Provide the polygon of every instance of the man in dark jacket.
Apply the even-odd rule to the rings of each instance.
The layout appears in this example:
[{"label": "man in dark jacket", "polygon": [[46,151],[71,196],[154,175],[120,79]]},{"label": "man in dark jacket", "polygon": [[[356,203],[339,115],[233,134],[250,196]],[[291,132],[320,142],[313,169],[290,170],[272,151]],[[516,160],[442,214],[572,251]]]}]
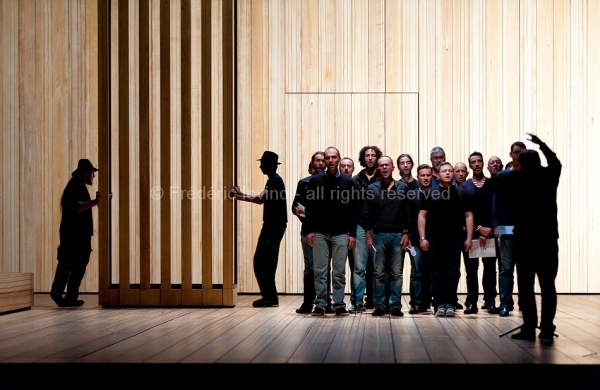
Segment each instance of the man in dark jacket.
[{"label": "man in dark jacket", "polygon": [[327,274],[331,261],[331,271],[333,307],[336,315],[349,315],[344,300],[346,278],[345,271],[348,250],[355,248],[357,219],[356,202],[358,195],[353,179],[339,172],[340,154],[336,147],[328,147],[324,153],[327,170],[323,173],[312,176],[310,180],[307,193],[306,220],[307,242],[313,249],[316,298],[315,307],[311,315],[321,315],[325,314],[327,294]]},{"label": "man in dark jacket", "polygon": [[512,199],[515,213],[514,234],[514,249],[517,271],[517,281],[519,292],[519,302],[524,322],[519,333],[512,335],[513,339],[534,341],[538,319],[534,288],[536,274],[540,285],[542,302],[539,340],[546,345],[553,342],[555,327],[553,322],[556,313],[557,301],[555,282],[558,269],[558,245],[557,192],[562,166],[555,153],[535,135],[529,134],[531,142],[538,144],[546,159],[549,166],[543,167],[537,151],[528,149],[522,151],[519,155],[520,169],[487,181],[485,187],[490,185],[493,191],[510,195]]}]

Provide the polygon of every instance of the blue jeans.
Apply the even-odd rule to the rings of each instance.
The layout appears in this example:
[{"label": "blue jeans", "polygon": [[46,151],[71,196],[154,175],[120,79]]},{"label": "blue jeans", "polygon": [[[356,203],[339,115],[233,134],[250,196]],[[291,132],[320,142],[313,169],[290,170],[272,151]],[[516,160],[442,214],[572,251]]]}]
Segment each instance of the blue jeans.
[{"label": "blue jeans", "polygon": [[508,236],[506,235],[500,237],[500,264],[499,283],[500,307],[505,307],[510,310],[514,309],[513,291],[514,289],[514,271],[515,267],[514,246],[514,240],[512,235]]},{"label": "blue jeans", "polygon": [[328,282],[327,275],[331,264],[332,276],[331,274],[332,285],[333,309],[341,308],[346,306],[344,301],[346,277],[345,271],[348,249],[348,234],[340,234],[334,235],[327,233],[316,232],[314,235],[313,256],[315,277],[314,279],[316,294],[315,306],[325,310],[327,302],[327,292]]},{"label": "blue jeans", "polygon": [[388,281],[390,285],[390,310],[402,308],[401,296],[403,281],[403,268],[404,263],[401,245],[402,233],[388,233],[380,232],[372,234],[373,240],[373,245],[376,250],[374,258],[374,280],[374,307],[384,309],[387,307],[385,288]]},{"label": "blue jeans", "polygon": [[354,258],[353,277],[352,279],[355,304],[362,305],[364,304],[364,299],[366,287],[366,274],[367,264],[369,257],[369,249],[366,244],[365,237],[365,232],[363,227],[357,224],[356,243],[353,253]]},{"label": "blue jeans", "polygon": [[431,306],[430,279],[429,252],[425,252],[417,245],[412,245],[416,253],[414,257],[407,252],[409,256],[411,264],[409,293],[410,291],[410,300],[409,305],[422,308],[428,308]]}]

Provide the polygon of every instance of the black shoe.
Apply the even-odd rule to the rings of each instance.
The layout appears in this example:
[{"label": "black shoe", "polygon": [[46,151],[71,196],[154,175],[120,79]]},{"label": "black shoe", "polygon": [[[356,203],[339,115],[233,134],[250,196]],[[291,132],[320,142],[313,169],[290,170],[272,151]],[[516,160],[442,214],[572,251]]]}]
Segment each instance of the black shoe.
[{"label": "black shoe", "polygon": [[457,301],[454,306],[455,310],[463,310],[464,307],[459,303]]},{"label": "black shoe", "polygon": [[478,309],[477,306],[471,303],[467,303],[463,313],[468,315],[469,314],[474,314],[478,313]]},{"label": "black shoe", "polygon": [[53,301],[60,307],[66,307],[65,304],[64,297],[63,299],[62,295],[51,293],[50,295]]},{"label": "black shoe", "polygon": [[66,300],[65,298],[64,302],[64,306],[62,307],[78,307],[83,305],[85,301],[81,300]]},{"label": "black shoe", "polygon": [[310,314],[312,311],[312,304],[311,306],[307,306],[303,305],[296,309],[296,313],[301,314]]},{"label": "black shoe", "polygon": [[402,317],[404,315],[400,308],[395,308],[390,311],[391,316],[399,317]]},{"label": "black shoe", "polygon": [[494,303],[490,303],[489,305],[488,303],[488,313],[491,314],[497,314],[499,313],[499,309],[496,307]]},{"label": "black shoe", "polygon": [[334,314],[335,312],[331,305],[327,305],[325,309],[325,313],[328,314]]},{"label": "black shoe", "polygon": [[373,316],[383,316],[385,314],[385,310],[382,308],[375,308],[371,314]]},{"label": "black shoe", "polygon": [[417,306],[419,313],[429,313],[430,311],[429,307],[430,309],[431,304],[427,304],[429,305],[421,306]]},{"label": "black shoe", "polygon": [[371,301],[366,301],[364,306],[365,306],[366,309],[374,309],[374,303]]},{"label": "black shoe", "polygon": [[269,301],[265,299],[257,299],[259,300],[255,300],[252,305],[254,307],[278,307],[279,305],[278,301]]},{"label": "black shoe", "polygon": [[549,346],[553,344],[554,337],[559,337],[555,335],[553,331],[552,332],[546,331],[541,331],[538,337],[540,341],[543,345],[547,345]]},{"label": "black shoe", "polygon": [[335,315],[338,316],[348,316],[349,314],[345,307],[341,307],[336,309],[335,310]]},{"label": "black shoe", "polygon": [[264,307],[264,299],[260,298],[262,299],[255,300],[252,304],[253,307]]},{"label": "black shoe", "polygon": [[535,333],[533,332],[523,331],[523,330],[518,333],[512,335],[511,337],[512,339],[521,340],[531,341],[531,342],[535,341]]},{"label": "black shoe", "polygon": [[410,314],[415,314],[419,313],[419,307],[417,306],[411,306],[408,312]]},{"label": "black shoe", "polygon": [[325,309],[317,307],[315,307],[311,314],[311,315],[316,316],[323,316],[325,313]]},{"label": "black shoe", "polygon": [[506,307],[501,307],[499,311],[499,316],[504,317],[510,316],[509,315],[510,310]]},{"label": "black shoe", "polygon": [[485,302],[482,306],[482,310],[487,310],[488,308],[488,304],[486,303]]}]

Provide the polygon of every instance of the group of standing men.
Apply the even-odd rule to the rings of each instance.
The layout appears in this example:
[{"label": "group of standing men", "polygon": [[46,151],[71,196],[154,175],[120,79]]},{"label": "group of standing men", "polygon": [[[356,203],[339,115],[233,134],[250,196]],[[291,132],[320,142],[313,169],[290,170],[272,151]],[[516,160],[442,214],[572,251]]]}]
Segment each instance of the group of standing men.
[{"label": "group of standing men", "polygon": [[[468,180],[464,162],[453,165],[445,160],[445,151],[440,147],[433,148],[430,153],[431,165],[422,164],[417,167],[416,178],[412,177],[413,159],[409,154],[402,154],[395,160],[401,177],[394,179],[394,160],[375,146],[364,146],[359,153],[359,161],[363,169],[353,177],[354,161],[347,157],[342,158],[337,148],[330,147],[313,155],[309,164],[309,176],[299,180],[291,211],[301,220],[301,239],[304,258],[304,301],[296,312],[318,316],[330,313],[340,316],[372,310],[372,316],[403,316],[401,298],[405,253],[409,254],[411,264],[409,314],[428,312],[433,305],[436,317],[452,317],[460,306],[457,298],[461,253],[465,263],[467,290],[464,314],[477,314],[479,258],[469,254],[474,242],[484,249],[491,241],[498,254],[482,258],[483,266],[484,310],[507,317],[514,308],[512,295],[515,264],[518,272],[519,305],[524,321],[521,331],[512,338],[533,341],[538,327],[534,287],[536,274],[542,290],[541,342],[552,343],[555,329],[553,322],[556,310],[556,291],[554,283],[558,268],[558,231],[556,197],[561,165],[555,154],[536,136],[530,134],[530,141],[538,145],[548,161],[548,167],[542,167],[537,151],[527,149],[521,141],[511,144],[512,168],[503,170],[501,159],[493,155],[488,161],[489,178],[483,174],[483,155],[478,152],[472,152],[467,161],[474,175]],[[261,170],[270,177],[264,191],[258,196],[244,195],[235,186],[230,192],[231,197],[265,205],[264,222],[254,258],[254,267],[262,297],[252,304],[256,307],[278,306],[278,297],[274,286],[279,247],[287,222],[283,180],[276,174],[277,154],[266,151],[261,160]],[[349,311],[345,302],[346,260],[350,263],[352,284]],[[532,250],[532,243],[550,235],[553,245]],[[496,264],[499,264],[500,307],[496,307]]]}]

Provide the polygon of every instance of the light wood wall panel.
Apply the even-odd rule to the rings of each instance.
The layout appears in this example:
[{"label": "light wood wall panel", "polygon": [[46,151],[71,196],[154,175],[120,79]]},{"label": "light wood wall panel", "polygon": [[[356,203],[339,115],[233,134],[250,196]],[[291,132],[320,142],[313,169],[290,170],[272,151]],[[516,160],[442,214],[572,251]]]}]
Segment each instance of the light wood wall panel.
[{"label": "light wood wall panel", "polygon": [[[269,31],[287,37],[285,55],[279,59],[286,64],[286,72],[279,92],[286,100],[286,133],[295,135],[284,150],[294,161],[286,160],[285,178],[289,193],[294,191],[298,180],[306,175],[306,166],[312,153],[333,144],[356,161],[359,148],[365,144],[378,144],[388,154],[411,153],[417,163],[429,162],[429,150],[436,145],[443,146],[450,162],[466,161],[470,153],[478,149],[487,159],[495,154],[508,163],[511,142],[525,141],[527,132],[536,132],[556,150],[565,165],[559,191],[559,207],[561,262],[557,284],[563,292],[598,290],[588,271],[590,267],[582,254],[590,252],[574,240],[568,230],[592,223],[599,211],[579,208],[592,195],[571,193],[572,185],[582,180],[579,174],[592,156],[583,146],[592,126],[589,81],[589,65],[598,63],[597,55],[592,57],[588,40],[592,33],[590,19],[597,20],[599,14],[589,1],[549,1],[527,2],[516,0],[483,2],[467,0],[445,1],[330,1],[286,1],[284,15],[287,19],[283,31]],[[290,211],[290,223],[286,237],[286,251],[280,258],[280,272],[287,274],[285,284],[277,277],[279,291],[302,292],[299,225]],[[252,44],[266,63],[252,62],[252,76],[262,75],[266,66],[272,67],[272,56],[280,56],[277,48]],[[253,4],[251,20],[271,17],[269,11],[278,1],[264,1],[260,6]],[[269,110],[252,99],[252,118],[265,118],[253,110]],[[238,253],[254,249],[245,242],[238,242]],[[565,163],[572,154],[580,156],[571,169]],[[270,129],[267,134],[253,136],[269,139],[276,130]],[[459,290],[467,291],[462,278]],[[260,126],[266,130],[271,124],[261,122]],[[348,59],[346,66],[341,66],[345,55]],[[382,99],[370,95],[382,92]],[[398,128],[418,130],[398,132]],[[270,87],[270,93],[277,93],[277,88]],[[240,114],[239,123],[246,122]]]},{"label": "light wood wall panel", "polygon": [[[0,125],[1,147],[0,272],[35,272],[35,292],[49,291],[53,277],[60,219],[60,195],[79,158],[88,157],[101,167],[91,192],[115,193],[109,208],[94,210],[95,231],[92,256],[81,291],[96,292],[111,282],[125,287],[115,299],[149,305],[180,300],[192,305],[210,300],[232,303],[232,295],[222,294],[218,286],[227,285],[231,291],[258,292],[251,262],[262,219],[262,207],[224,200],[226,189],[235,182],[245,191],[260,192],[266,183],[256,161],[266,148],[278,152],[282,163],[279,169],[288,189],[289,207],[298,180],[305,176],[311,154],[332,144],[354,159],[358,173],[358,150],[365,144],[381,145],[387,154],[411,153],[416,163],[429,162],[429,150],[437,144],[445,148],[449,162],[464,161],[473,149],[509,161],[509,145],[533,130],[557,152],[564,165],[559,190],[560,267],[557,282],[559,292],[600,292],[594,238],[600,214],[592,177],[598,140],[597,119],[600,105],[599,48],[600,5],[595,0],[455,0],[407,1],[371,0],[237,0],[118,1],[114,0],[5,0],[0,3]],[[298,222],[289,210],[289,225],[282,246],[276,284],[280,292],[302,292],[302,264]],[[190,188],[219,193],[214,198],[174,199]],[[227,16],[237,12],[235,52],[222,38],[234,33]],[[186,291],[166,292],[164,298],[148,287],[164,282],[165,291],[180,283]],[[236,59],[235,108],[232,89],[232,52]],[[138,295],[128,284],[143,284],[146,293]],[[105,43],[111,55],[105,58],[98,54]],[[113,265],[105,268],[98,259],[111,259]],[[110,30],[103,33],[101,20],[110,22]],[[163,198],[152,191],[163,188]],[[181,190],[171,195],[171,186]]]}]

